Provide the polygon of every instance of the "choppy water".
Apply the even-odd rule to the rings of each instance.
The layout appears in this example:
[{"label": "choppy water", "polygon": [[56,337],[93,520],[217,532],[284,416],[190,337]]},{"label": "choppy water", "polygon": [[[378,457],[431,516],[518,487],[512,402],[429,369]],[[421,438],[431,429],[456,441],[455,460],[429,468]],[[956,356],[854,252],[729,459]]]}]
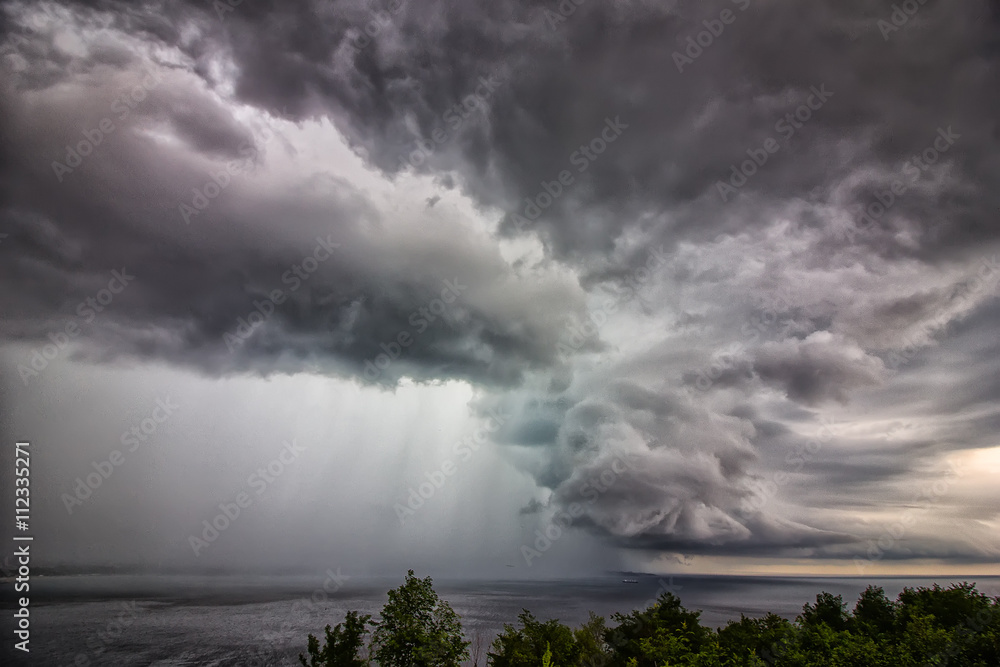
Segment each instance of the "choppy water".
[{"label": "choppy water", "polygon": [[[79,576],[34,578],[31,583],[31,653],[29,659],[13,649],[10,609],[15,606],[10,584],[4,585],[4,654],[14,656],[14,663],[51,666],[72,665],[234,666],[297,665],[297,654],[304,651],[307,633],[321,634],[324,625],[339,622],[350,608],[375,615],[386,600],[386,592],[402,580],[352,578],[332,594],[322,592],[326,577]],[[590,610],[605,616],[638,608],[655,597],[663,586],[670,586],[688,608],[702,610],[704,623],[717,626],[744,613],[751,616],[773,611],[791,619],[822,590],[843,595],[849,606],[869,583],[881,584],[892,598],[905,586],[940,584],[944,586],[962,579],[914,579],[782,578],[676,576],[671,579],[637,575],[638,584],[623,584],[621,576],[543,582],[435,580],[435,588],[461,616],[468,640],[480,636],[483,666],[488,644],[506,622],[513,622],[523,607],[541,618],[557,618],[574,626],[586,620]],[[975,578],[981,592],[1000,596],[1000,578]]]}]

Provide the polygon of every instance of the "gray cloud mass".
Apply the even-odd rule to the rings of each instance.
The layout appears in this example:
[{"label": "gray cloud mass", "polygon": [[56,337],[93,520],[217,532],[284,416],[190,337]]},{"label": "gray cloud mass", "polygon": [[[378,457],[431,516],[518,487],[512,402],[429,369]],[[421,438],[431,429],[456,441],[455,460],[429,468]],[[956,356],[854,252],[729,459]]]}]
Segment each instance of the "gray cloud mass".
[{"label": "gray cloud mass", "polygon": [[[927,3],[899,30],[886,31],[892,8],[870,1],[581,2],[565,17],[554,2],[163,2],[6,3],[0,47],[3,126],[0,171],[0,331],[4,433],[44,433],[51,442],[53,498],[42,509],[63,532],[51,562],[192,568],[186,536],[294,431],[326,451],[283,488],[278,479],[259,513],[196,564],[312,565],[332,548],[355,567],[396,568],[399,555],[467,561],[465,546],[492,530],[478,557],[502,567],[537,529],[573,508],[573,545],[550,559],[565,566],[687,556],[826,559],[849,564],[917,501],[930,508],[879,559],[991,564],[1000,554],[996,487],[987,481],[997,468],[1000,208],[1000,3]],[[59,496],[155,399],[138,368],[186,405],[142,464],[125,465],[94,505],[69,514]],[[454,451],[431,443],[460,440],[494,414],[508,415],[447,484],[403,525],[392,510]],[[706,23],[725,12],[734,19],[707,45],[692,49]],[[63,333],[69,344],[50,365],[33,358]],[[80,427],[103,402],[117,406],[110,424]],[[144,483],[149,492],[125,512],[113,509]],[[297,413],[296,400],[326,405],[306,420]],[[333,513],[331,535],[313,534],[324,512]],[[290,562],[276,545],[283,540],[300,545]],[[593,484],[618,459],[612,484]],[[336,382],[335,399],[312,381]],[[135,276],[120,291],[113,271]],[[159,469],[175,486],[143,477]]]}]

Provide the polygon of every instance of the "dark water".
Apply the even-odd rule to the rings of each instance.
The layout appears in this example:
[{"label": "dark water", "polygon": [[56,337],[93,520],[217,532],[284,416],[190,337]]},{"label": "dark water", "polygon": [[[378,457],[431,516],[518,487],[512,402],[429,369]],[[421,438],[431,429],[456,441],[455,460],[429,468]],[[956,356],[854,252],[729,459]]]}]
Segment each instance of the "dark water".
[{"label": "dark water", "polygon": [[[323,592],[336,587],[327,577],[222,577],[81,576],[34,578],[31,583],[31,653],[27,661],[22,653],[13,650],[11,612],[14,604],[9,583],[4,585],[4,652],[14,663],[51,666],[72,665],[236,666],[295,665],[308,633],[321,634],[324,625],[339,622],[349,608],[376,614],[386,600],[386,591],[402,582],[398,579],[351,578],[332,594]],[[623,583],[621,575],[587,579],[539,582],[435,580],[435,588],[461,616],[467,639],[479,637],[484,659],[487,646],[505,622],[513,622],[524,607],[540,618],[557,618],[574,626],[586,620],[590,610],[605,616],[645,606],[666,587],[679,595],[687,608],[703,610],[702,618],[707,625],[719,626],[743,613],[752,616],[773,611],[791,619],[821,590],[843,595],[850,607],[868,583],[881,584],[892,598],[905,586],[957,583],[963,579],[886,578],[882,579],[675,576],[671,578],[637,575],[638,584]],[[1000,596],[1000,577],[974,578],[981,592]]]}]

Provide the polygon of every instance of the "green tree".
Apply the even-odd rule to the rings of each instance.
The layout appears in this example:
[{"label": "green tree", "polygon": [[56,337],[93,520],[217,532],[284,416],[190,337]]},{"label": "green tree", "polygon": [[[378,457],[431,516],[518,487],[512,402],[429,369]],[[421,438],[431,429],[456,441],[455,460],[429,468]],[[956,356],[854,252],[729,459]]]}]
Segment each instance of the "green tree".
[{"label": "green tree", "polygon": [[580,664],[588,667],[607,664],[610,654],[604,638],[607,632],[606,624],[604,618],[590,611],[588,621],[579,628],[575,629],[573,633],[579,653]]},{"label": "green tree", "polygon": [[[974,585],[964,583],[946,588],[905,588],[896,601],[890,601],[880,587],[870,586],[860,595],[852,613],[848,615],[842,597],[823,592],[792,623],[772,613],[758,619],[743,617],[716,631],[701,627],[699,613],[686,610],[675,595],[663,594],[653,606],[627,615],[615,614],[616,628],[607,628],[603,618],[592,614],[588,622],[574,630],[554,619],[541,622],[525,609],[518,617],[520,628],[508,624],[493,643],[487,660],[494,667],[844,667],[997,667],[1000,663],[1000,598],[991,598],[977,591]],[[410,570],[402,587],[391,591],[380,622],[372,623],[369,617],[350,611],[344,623],[327,629],[325,646],[309,634],[309,662],[300,654],[303,667],[356,667],[369,664],[358,656],[369,625],[376,625],[369,652],[381,667],[455,667],[469,654],[456,613],[433,592],[430,578],[417,579]]]},{"label": "green tree", "polygon": [[899,596],[900,612],[900,620],[904,626],[912,618],[928,615],[933,616],[937,624],[948,629],[967,625],[970,618],[975,618],[981,611],[990,609],[991,599],[984,594],[978,592],[974,584],[964,582],[944,589],[935,584],[932,588],[904,588]]},{"label": "green tree", "polygon": [[936,585],[930,588],[904,588],[898,599],[897,627],[902,628],[901,645],[915,659],[932,663],[955,665],[1000,665],[1000,600],[991,598],[977,591],[975,585],[963,582],[944,589]]},{"label": "green tree", "polygon": [[446,601],[441,600],[433,589],[430,576],[419,580],[410,569],[402,586],[388,592],[388,601],[383,608],[372,638],[372,656],[381,667],[457,667],[468,655],[469,642],[465,641],[458,616]]},{"label": "green tree", "polygon": [[896,605],[887,598],[882,587],[868,586],[860,596],[854,608],[852,624],[855,630],[867,636],[875,638],[881,638],[893,632],[896,622]]},{"label": "green tree", "polygon": [[816,605],[804,604],[802,613],[799,618],[802,625],[808,628],[814,627],[820,623],[824,623],[834,631],[847,630],[848,618],[842,596],[822,592],[816,596]]},{"label": "green tree", "polygon": [[762,660],[772,664],[795,642],[794,629],[789,621],[769,612],[762,618],[749,618],[741,614],[741,621],[731,621],[717,632],[718,642],[724,653],[730,656],[733,664],[750,667],[758,665]]},{"label": "green tree", "polygon": [[[713,634],[711,630],[700,625],[700,612],[690,612],[682,606],[679,597],[665,591],[653,605],[645,610],[633,612],[627,615],[616,613],[613,618],[618,623],[617,627],[606,632],[605,640],[612,648],[612,656],[609,664],[615,667],[624,667],[634,658],[639,667],[659,667],[658,657],[683,650],[697,655],[710,640]],[[644,649],[643,640],[648,640],[644,646],[657,655],[648,655]]]},{"label": "green tree", "polygon": [[364,644],[364,639],[368,632],[368,626],[372,624],[370,615],[360,615],[355,611],[348,611],[344,622],[336,625],[331,632],[329,624],[325,628],[325,644],[321,649],[317,638],[309,633],[307,650],[311,660],[307,661],[303,654],[299,654],[300,663],[306,667],[367,667],[368,661],[360,657],[360,650]]},{"label": "green tree", "polygon": [[546,650],[550,652],[552,664],[564,667],[580,664],[580,648],[577,644],[574,632],[567,626],[554,619],[543,622],[539,621],[527,610],[522,610],[518,617],[521,627],[517,628],[509,624],[504,625],[504,632],[497,636],[488,654],[489,664],[495,667],[536,667],[544,657]]}]

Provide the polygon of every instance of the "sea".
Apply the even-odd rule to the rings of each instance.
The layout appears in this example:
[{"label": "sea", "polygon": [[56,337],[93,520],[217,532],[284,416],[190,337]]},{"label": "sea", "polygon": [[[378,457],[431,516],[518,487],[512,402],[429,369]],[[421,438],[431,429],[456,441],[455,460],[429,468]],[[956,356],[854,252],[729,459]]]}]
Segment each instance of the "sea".
[{"label": "sea", "polygon": [[[16,601],[10,585],[4,582],[3,664],[86,667],[97,665],[175,667],[259,667],[299,664],[297,656],[305,650],[308,633],[322,636],[323,626],[341,621],[348,609],[376,615],[387,599],[386,591],[401,584],[403,578],[340,577],[335,572],[314,576],[183,576],[105,575],[32,577],[30,595],[30,655],[14,650],[12,615]],[[591,578],[541,581],[434,579],[435,589],[461,617],[466,638],[472,642],[469,665],[485,665],[489,645],[506,623],[514,623],[523,608],[542,620],[555,618],[574,627],[586,621],[591,611],[605,617],[645,607],[664,590],[674,592],[688,609],[701,610],[703,623],[717,628],[743,615],[760,616],[771,611],[792,620],[821,591],[842,595],[850,608],[868,584],[881,585],[892,598],[904,588],[973,581],[986,595],[1000,596],[1000,577],[884,578],[703,576],[680,575],[666,576],[615,573]]]}]

